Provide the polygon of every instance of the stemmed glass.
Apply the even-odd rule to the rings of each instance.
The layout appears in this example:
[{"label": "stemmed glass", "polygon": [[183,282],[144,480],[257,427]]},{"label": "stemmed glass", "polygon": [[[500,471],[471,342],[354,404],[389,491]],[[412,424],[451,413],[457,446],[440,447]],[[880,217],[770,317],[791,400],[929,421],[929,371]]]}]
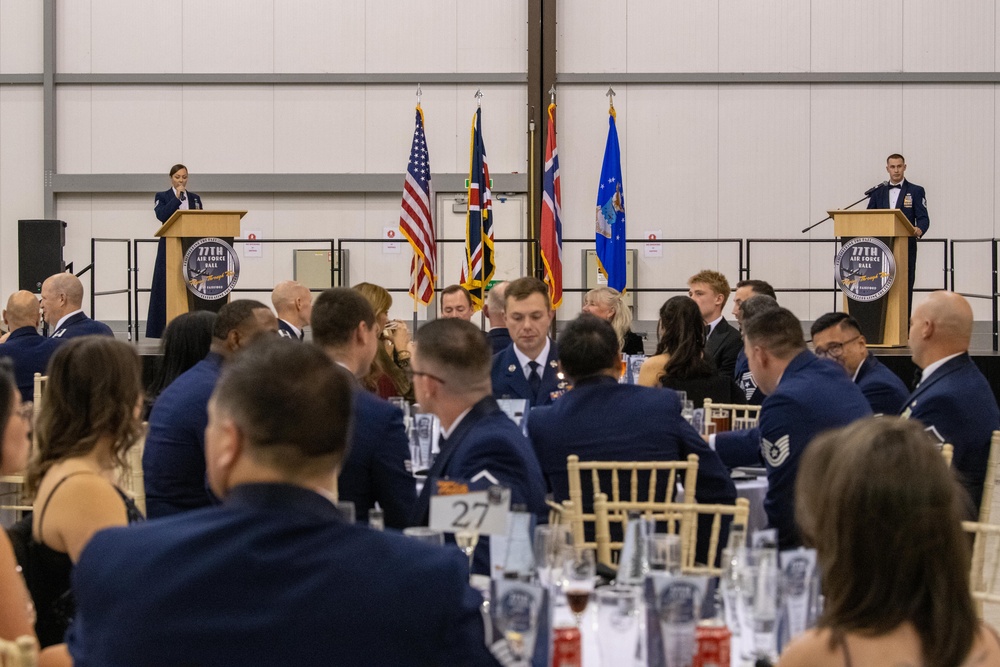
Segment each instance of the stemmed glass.
[{"label": "stemmed glass", "polygon": [[562,586],[568,605],[575,618],[577,626],[581,625],[582,616],[587,607],[590,597],[594,590],[596,571],[594,549],[578,549],[572,548],[566,550],[566,556],[563,563]]},{"label": "stemmed glass", "polygon": [[478,543],[479,533],[473,529],[468,528],[455,531],[454,538],[457,546],[462,549],[468,560],[469,565],[470,577],[472,572],[474,552]]}]

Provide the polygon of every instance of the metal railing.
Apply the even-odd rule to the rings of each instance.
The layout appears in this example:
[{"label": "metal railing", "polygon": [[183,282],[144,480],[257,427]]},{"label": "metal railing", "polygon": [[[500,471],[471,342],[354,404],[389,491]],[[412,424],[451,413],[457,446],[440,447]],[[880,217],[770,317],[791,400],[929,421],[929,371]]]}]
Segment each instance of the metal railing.
[{"label": "metal railing", "polygon": [[955,258],[955,246],[959,244],[989,244],[991,257],[991,280],[992,294],[985,294],[957,292],[967,299],[990,299],[992,309],[992,348],[994,352],[1000,350],[1000,325],[998,325],[998,312],[1000,308],[998,302],[1000,295],[1000,285],[998,285],[998,246],[1000,242],[995,238],[986,238],[984,239],[954,239],[949,242],[950,262],[951,267],[950,278],[951,276],[950,287],[946,284],[945,288],[955,292],[955,277],[957,264]]},{"label": "metal railing", "polygon": [[[133,287],[132,264],[132,240],[119,238],[91,238],[90,264],[78,273],[78,277],[90,271],[90,314],[96,313],[96,299],[100,297],[124,294],[126,296],[127,314],[128,340],[134,340],[132,332],[137,332],[137,327],[133,330],[133,313],[131,295]],[[98,265],[96,258],[97,247],[98,243],[117,244],[125,244],[126,272],[126,288],[101,291],[96,290],[97,276],[96,269]]]}]

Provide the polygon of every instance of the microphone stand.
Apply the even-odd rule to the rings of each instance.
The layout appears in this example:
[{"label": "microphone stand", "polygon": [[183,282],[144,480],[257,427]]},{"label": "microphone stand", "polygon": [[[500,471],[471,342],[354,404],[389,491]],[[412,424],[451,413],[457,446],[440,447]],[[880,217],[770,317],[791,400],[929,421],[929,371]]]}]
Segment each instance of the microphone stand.
[{"label": "microphone stand", "polygon": [[[833,217],[829,215],[828,216],[817,222],[803,229],[801,233],[806,233],[817,226],[828,220],[829,220]],[[866,194],[865,196],[845,208],[840,210],[845,210],[849,209],[865,200],[869,198],[870,194]]]}]

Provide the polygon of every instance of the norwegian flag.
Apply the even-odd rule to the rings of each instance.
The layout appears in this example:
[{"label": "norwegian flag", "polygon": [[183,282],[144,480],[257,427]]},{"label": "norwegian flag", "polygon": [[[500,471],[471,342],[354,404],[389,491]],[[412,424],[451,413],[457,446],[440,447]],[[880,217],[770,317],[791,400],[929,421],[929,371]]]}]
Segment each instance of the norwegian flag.
[{"label": "norwegian flag", "polygon": [[431,178],[428,153],[424,131],[424,117],[419,103],[416,108],[415,128],[403,191],[399,226],[402,234],[406,237],[412,248],[410,295],[425,305],[429,304],[434,294],[436,257],[436,244],[431,212]]},{"label": "norwegian flag", "polygon": [[560,307],[562,299],[562,239],[560,179],[554,116],[556,107],[554,103],[549,105],[547,135],[543,180],[543,193],[541,215],[541,256],[545,274],[544,281],[548,286],[552,308]]},{"label": "norwegian flag", "polygon": [[470,173],[468,188],[468,204],[466,238],[466,261],[462,266],[461,284],[470,292],[475,311],[483,307],[486,290],[495,273],[494,246],[494,234],[492,216],[490,181],[481,124],[481,108],[477,108],[473,121],[471,146]]}]

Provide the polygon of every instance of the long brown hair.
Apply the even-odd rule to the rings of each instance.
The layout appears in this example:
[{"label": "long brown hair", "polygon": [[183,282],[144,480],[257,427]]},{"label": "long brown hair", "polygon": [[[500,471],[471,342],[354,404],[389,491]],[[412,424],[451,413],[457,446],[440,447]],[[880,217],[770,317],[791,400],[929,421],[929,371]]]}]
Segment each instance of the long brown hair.
[{"label": "long brown hair", "polygon": [[675,296],[665,302],[660,311],[660,323],[661,334],[656,350],[656,354],[668,354],[669,358],[664,368],[664,378],[687,379],[714,375],[715,371],[711,363],[705,359],[704,353],[706,345],[705,325],[697,304],[688,296]]},{"label": "long brown hair", "polygon": [[[373,392],[377,390],[379,378],[383,375],[388,376],[399,395],[406,395],[410,390],[410,383],[402,369],[397,365],[387,351],[383,342],[385,338],[384,331],[380,331],[378,351],[367,374],[360,380],[363,386]],[[362,294],[371,305],[376,315],[376,320],[380,314],[387,314],[393,303],[390,293],[381,286],[366,282],[355,285],[352,289]]]},{"label": "long brown hair", "polygon": [[831,629],[834,643],[848,631],[880,637],[909,622],[920,637],[925,665],[960,665],[969,654],[979,625],[969,590],[970,542],[960,526],[968,508],[968,498],[921,424],[897,418],[864,419],[844,428],[821,435],[805,450],[796,482],[796,517],[806,543],[817,549],[826,604],[819,625]]},{"label": "long brown hair", "polygon": [[136,408],[142,392],[140,360],[133,346],[108,337],[84,336],[67,341],[58,348],[50,361],[41,410],[36,427],[38,434],[38,453],[29,466],[26,483],[29,494],[34,494],[46,472],[58,461],[89,454],[101,439],[107,437],[112,439],[111,455],[116,464],[126,467],[125,456],[141,435],[141,424],[136,415]]}]

